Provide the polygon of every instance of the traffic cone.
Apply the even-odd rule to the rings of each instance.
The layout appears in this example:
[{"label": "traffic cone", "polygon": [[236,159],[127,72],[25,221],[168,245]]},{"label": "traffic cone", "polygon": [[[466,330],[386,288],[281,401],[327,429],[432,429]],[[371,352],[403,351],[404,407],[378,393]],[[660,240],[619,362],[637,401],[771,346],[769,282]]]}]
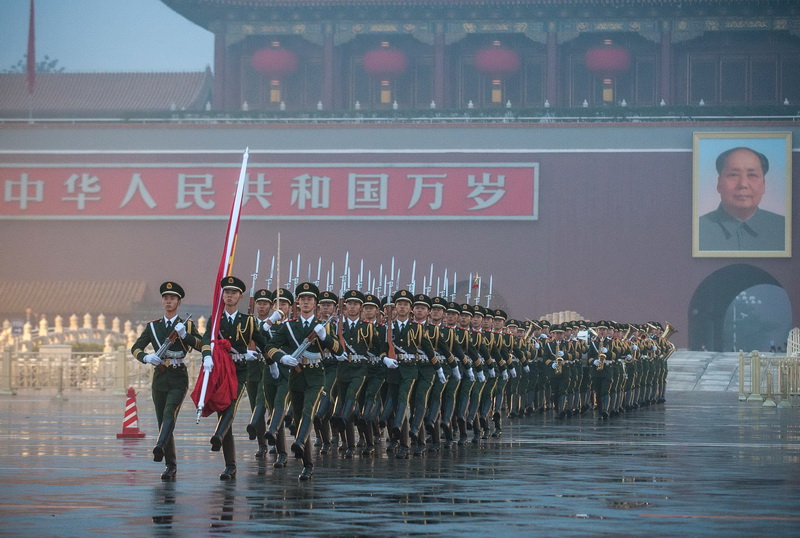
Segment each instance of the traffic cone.
[{"label": "traffic cone", "polygon": [[144,438],[146,434],[140,431],[138,425],[138,415],[136,401],[136,394],[133,388],[131,386],[126,393],[127,398],[123,422],[122,432],[115,435],[119,439],[125,439]]}]

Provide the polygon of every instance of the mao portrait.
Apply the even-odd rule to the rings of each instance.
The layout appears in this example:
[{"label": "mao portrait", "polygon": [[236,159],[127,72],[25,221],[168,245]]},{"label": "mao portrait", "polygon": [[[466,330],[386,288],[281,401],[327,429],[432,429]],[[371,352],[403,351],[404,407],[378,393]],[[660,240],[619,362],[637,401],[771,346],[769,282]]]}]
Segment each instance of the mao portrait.
[{"label": "mao portrait", "polygon": [[742,256],[756,257],[789,256],[790,250],[791,146],[788,133],[756,133],[747,135],[723,133],[695,133],[695,166],[693,255],[698,256],[731,257]]}]

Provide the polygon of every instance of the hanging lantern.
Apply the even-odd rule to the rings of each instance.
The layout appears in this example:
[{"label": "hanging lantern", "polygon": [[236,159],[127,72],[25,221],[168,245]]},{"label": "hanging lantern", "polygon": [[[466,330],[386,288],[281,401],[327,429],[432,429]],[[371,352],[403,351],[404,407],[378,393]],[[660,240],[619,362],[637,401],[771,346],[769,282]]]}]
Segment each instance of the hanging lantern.
[{"label": "hanging lantern", "polygon": [[613,45],[611,40],[604,40],[603,45],[587,51],[585,57],[585,64],[588,70],[596,76],[601,77],[603,81],[603,102],[610,103],[614,101],[613,90],[614,77],[623,73],[629,70],[631,65],[631,56],[627,49]]},{"label": "hanging lantern", "polygon": [[503,102],[503,89],[502,85],[503,79],[515,73],[519,70],[521,64],[519,56],[516,51],[501,46],[500,41],[494,41],[492,47],[479,50],[474,57],[474,62],[475,68],[483,74],[492,79],[491,92],[491,103],[498,104]]},{"label": "hanging lantern", "polygon": [[390,48],[388,42],[382,42],[380,47],[366,52],[363,57],[363,67],[366,73],[372,77],[380,80],[380,104],[388,104],[392,102],[392,90],[391,81],[395,78],[403,74],[408,68],[408,59],[403,51]]},{"label": "hanging lantern", "polygon": [[521,64],[519,56],[516,51],[501,47],[499,41],[495,41],[493,47],[479,50],[474,57],[474,64],[477,70],[486,75],[494,79],[501,79],[513,74],[519,70]]},{"label": "hanging lantern", "polygon": [[281,82],[295,71],[298,63],[297,56],[294,52],[281,48],[279,42],[275,41],[270,48],[262,49],[255,52],[251,60],[251,64],[257,72],[266,76],[270,77],[270,103],[281,103]]}]

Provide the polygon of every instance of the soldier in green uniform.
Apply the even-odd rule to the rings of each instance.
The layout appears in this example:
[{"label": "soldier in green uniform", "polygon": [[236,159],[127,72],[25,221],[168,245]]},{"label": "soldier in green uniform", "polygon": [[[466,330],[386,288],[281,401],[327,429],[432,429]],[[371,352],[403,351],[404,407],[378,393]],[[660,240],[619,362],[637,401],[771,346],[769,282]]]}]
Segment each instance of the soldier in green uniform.
[{"label": "soldier in green uniform", "polygon": [[[266,409],[269,413],[269,428],[265,433],[265,437],[268,443],[273,446],[270,453],[276,453],[276,459],[273,463],[274,468],[284,468],[287,462],[286,431],[284,424],[284,418],[286,413],[288,394],[288,369],[277,364],[265,364],[264,373],[262,380],[263,399]],[[266,325],[264,329],[264,336],[267,342],[271,341],[282,324],[290,319],[294,298],[293,293],[284,288],[280,288],[271,293],[275,311],[271,316],[274,320],[271,325]]]},{"label": "soldier in green uniform", "polygon": [[494,310],[484,309],[484,313],[482,329],[483,339],[489,354],[486,359],[487,377],[486,384],[481,394],[480,404],[478,415],[479,432],[482,431],[480,438],[485,440],[489,438],[489,430],[488,421],[493,408],[496,387],[498,382],[500,354],[497,335],[493,329],[494,323]]},{"label": "soldier in green uniform", "polygon": [[[250,440],[258,440],[258,450],[254,455],[258,460],[266,457],[268,448],[265,436],[266,426],[265,419],[266,407],[264,399],[264,389],[261,384],[265,381],[265,375],[268,371],[263,360],[247,361],[247,393],[251,408],[251,419],[247,429]],[[272,311],[272,293],[265,289],[259,289],[254,294],[255,316],[258,328],[266,340],[270,339],[268,329],[282,318],[279,310]]]},{"label": "soldier in green uniform", "polygon": [[[398,387],[393,419],[390,429],[390,435],[400,445],[396,454],[396,459],[407,459],[409,455],[409,423],[408,410],[412,391],[420,376],[418,360],[418,351],[424,356],[428,364],[437,365],[438,361],[430,341],[426,336],[423,325],[410,319],[413,296],[407,289],[397,290],[392,299],[396,316],[392,332],[392,344],[395,348],[399,366],[400,382]],[[432,375],[427,387],[423,387],[423,391],[426,396],[430,384],[433,380]],[[429,377],[426,367],[424,377]]]},{"label": "soldier in green uniform", "polygon": [[[472,369],[473,360],[478,358],[474,347],[470,347],[468,331],[459,327],[461,312],[461,306],[454,302],[448,302],[445,316],[444,327],[452,334],[453,344],[453,349],[457,348],[462,352],[455,356],[460,357],[453,369],[453,375],[450,376],[442,394],[441,412],[440,423],[445,435],[444,448],[451,448],[454,442],[454,429],[458,427],[457,421],[454,420],[456,407],[456,399],[461,390],[461,384],[471,387],[475,379],[474,373]],[[457,375],[455,371],[457,367],[459,371]]]},{"label": "soldier in green uniform", "polygon": [[422,429],[434,380],[438,377],[439,382],[443,385],[447,382],[442,365],[445,360],[450,364],[455,360],[441,341],[439,327],[427,322],[431,307],[431,300],[426,294],[418,294],[414,296],[413,311],[413,323],[420,325],[423,330],[423,341],[426,341],[433,351],[432,357],[427,354],[423,346],[417,347],[417,365],[418,373],[411,397],[413,404],[411,416],[409,423],[409,433],[414,449],[414,457],[421,457],[426,451],[425,433]]},{"label": "soldier in green uniform", "polygon": [[485,382],[484,373],[480,370],[483,360],[480,353],[481,339],[480,334],[473,330],[471,326],[473,315],[472,307],[468,304],[461,304],[459,308],[457,336],[462,347],[471,360],[466,371],[468,377],[463,377],[456,394],[456,400],[454,413],[456,426],[459,432],[458,446],[464,446],[468,439],[466,425],[473,417],[468,415],[471,395],[475,385],[482,377]]},{"label": "soldier in green uniform", "polygon": [[365,446],[361,456],[369,457],[374,454],[376,441],[380,438],[374,434],[381,409],[380,392],[385,381],[387,369],[396,369],[398,365],[397,361],[387,357],[388,347],[385,325],[378,323],[378,314],[380,306],[380,300],[368,292],[364,297],[361,313],[362,320],[374,326],[377,344],[375,349],[367,351],[368,361],[366,379],[364,387],[360,394],[360,405],[362,412],[358,420],[359,430],[365,441]]},{"label": "soldier in green uniform", "polygon": [[[289,386],[293,417],[296,428],[296,439],[291,448],[297,458],[303,460],[303,470],[299,476],[300,481],[312,478],[314,468],[313,453],[308,442],[320,396],[325,384],[325,372],[322,366],[322,353],[327,350],[335,355],[341,354],[342,350],[338,340],[330,334],[325,324],[319,322],[316,313],[319,291],[315,283],[303,282],[296,287],[295,292],[298,308],[298,318],[282,325],[275,336],[269,343],[266,357],[268,364],[279,363],[291,368],[289,375]],[[298,351],[308,338],[310,345],[302,352]]]},{"label": "soldier in green uniform", "polygon": [[[188,375],[184,359],[187,353],[194,349],[200,349],[200,336],[192,320],[184,322],[178,315],[177,311],[185,294],[181,286],[174,282],[164,282],[160,287],[164,317],[149,322],[130,350],[133,357],[143,363],[153,365],[155,369],[152,382],[152,396],[159,428],[159,435],[153,450],[154,461],[159,462],[166,459],[166,467],[161,476],[161,480],[171,480],[176,477],[177,469],[175,444],[173,432],[179,411],[188,389]],[[176,338],[161,356],[154,353],[145,353],[145,348],[149,344],[157,351],[167,340],[174,331]]]},{"label": "soldier in green uniform", "polygon": [[[330,421],[336,400],[335,395],[338,377],[338,368],[339,362],[336,357],[326,352],[322,358],[322,366],[325,371],[325,383],[317,411],[314,418],[315,438],[315,446],[321,447],[320,453],[324,455],[329,453],[332,447],[331,438],[331,426]],[[320,291],[317,314],[320,321],[325,322],[335,313],[339,300],[336,294],[331,291]],[[338,434],[334,437],[338,441]],[[328,327],[333,327],[333,323]]]},{"label": "soldier in green uniform", "polygon": [[569,388],[569,381],[565,366],[567,358],[567,344],[564,340],[564,329],[559,325],[551,326],[551,332],[552,338],[545,343],[544,350],[544,357],[545,363],[552,371],[550,384],[553,398],[557,413],[557,417],[561,419],[565,418],[567,413],[567,392]]},{"label": "soldier in green uniform", "polygon": [[344,457],[350,459],[355,455],[355,415],[360,411],[359,396],[365,384],[370,356],[382,358],[384,347],[374,324],[361,320],[361,309],[366,297],[358,290],[349,290],[344,295],[344,318],[341,322],[341,341],[346,359],[339,365],[339,374],[337,408],[331,421],[340,431],[344,431],[347,444]]},{"label": "soldier in green uniform", "polygon": [[502,410],[504,403],[505,388],[512,372],[516,378],[516,369],[510,364],[511,358],[511,352],[513,344],[513,337],[505,331],[505,323],[508,317],[506,312],[501,309],[495,309],[493,314],[492,327],[492,331],[495,341],[495,349],[497,353],[497,361],[498,375],[494,392],[494,396],[492,417],[494,424],[494,430],[491,435],[496,438],[502,435]]},{"label": "soldier in green uniform", "polygon": [[471,334],[474,347],[478,350],[480,357],[478,363],[472,366],[477,375],[470,394],[466,422],[472,422],[473,437],[471,443],[479,443],[481,436],[481,421],[480,408],[485,392],[490,390],[489,383],[490,363],[494,361],[491,357],[489,344],[491,340],[491,335],[486,335],[484,331],[484,321],[487,309],[480,305],[472,305]]}]

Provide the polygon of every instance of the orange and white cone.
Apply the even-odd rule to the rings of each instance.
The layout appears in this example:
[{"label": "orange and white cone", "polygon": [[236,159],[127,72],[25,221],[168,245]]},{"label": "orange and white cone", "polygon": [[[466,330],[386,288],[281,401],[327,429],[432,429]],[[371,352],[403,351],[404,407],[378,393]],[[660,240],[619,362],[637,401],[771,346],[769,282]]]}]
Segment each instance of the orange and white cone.
[{"label": "orange and white cone", "polygon": [[115,435],[119,439],[123,439],[144,438],[146,434],[140,431],[138,425],[138,416],[136,400],[136,394],[133,388],[131,386],[126,393],[127,398],[123,422],[122,432]]}]

